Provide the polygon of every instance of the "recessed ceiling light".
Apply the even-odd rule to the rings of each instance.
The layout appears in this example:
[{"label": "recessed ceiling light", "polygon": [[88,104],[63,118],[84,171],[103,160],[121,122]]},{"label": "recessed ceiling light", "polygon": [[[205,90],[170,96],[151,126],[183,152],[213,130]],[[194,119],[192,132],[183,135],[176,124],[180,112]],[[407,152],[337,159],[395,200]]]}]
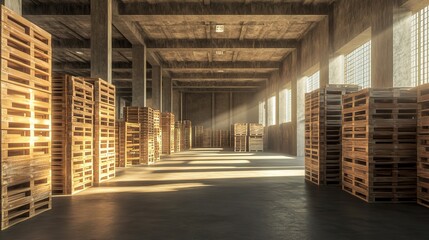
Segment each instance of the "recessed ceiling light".
[{"label": "recessed ceiling light", "polygon": [[76,54],[83,55],[84,53],[80,51],[76,51]]},{"label": "recessed ceiling light", "polygon": [[216,72],[221,73],[225,72],[223,71],[225,70],[219,70]]},{"label": "recessed ceiling light", "polygon": [[223,55],[223,51],[220,50],[216,50],[215,54],[216,52],[216,55]]},{"label": "recessed ceiling light", "polygon": [[219,33],[223,33],[224,31],[224,25],[216,25],[215,32]]}]

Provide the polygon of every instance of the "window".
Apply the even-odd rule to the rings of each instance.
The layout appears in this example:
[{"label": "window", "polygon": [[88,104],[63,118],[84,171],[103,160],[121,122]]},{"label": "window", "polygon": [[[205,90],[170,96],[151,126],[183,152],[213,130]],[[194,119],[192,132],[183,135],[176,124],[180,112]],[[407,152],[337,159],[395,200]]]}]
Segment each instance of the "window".
[{"label": "window", "polygon": [[363,88],[367,88],[371,86],[371,41],[369,41],[345,56],[345,84],[353,84],[361,86]]},{"label": "window", "polygon": [[271,96],[268,100],[268,126],[275,125],[276,123],[276,96]]},{"label": "window", "polygon": [[411,20],[412,24],[411,29],[411,39],[412,43],[411,56],[411,69],[412,85],[417,86],[422,84],[429,83],[429,6],[428,6],[413,15]]},{"label": "window", "polygon": [[266,107],[265,101],[259,101],[259,123],[263,125],[264,126],[266,126],[265,109],[265,105]]},{"label": "window", "polygon": [[319,88],[320,88],[320,71],[317,71],[317,72],[307,78],[306,85],[306,92],[308,93],[313,91]]},{"label": "window", "polygon": [[291,121],[291,117],[292,111],[291,106],[292,108],[292,102],[291,104],[292,98],[291,89],[288,88],[282,89],[279,94],[279,119],[280,123],[292,122]]}]

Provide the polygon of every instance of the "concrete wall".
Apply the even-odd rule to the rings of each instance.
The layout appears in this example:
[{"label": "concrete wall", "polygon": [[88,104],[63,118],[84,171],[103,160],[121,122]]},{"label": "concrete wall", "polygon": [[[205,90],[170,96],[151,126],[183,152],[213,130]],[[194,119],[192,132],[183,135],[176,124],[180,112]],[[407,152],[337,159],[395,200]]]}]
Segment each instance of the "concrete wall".
[{"label": "concrete wall", "polygon": [[181,106],[181,95],[179,91],[175,90],[173,90],[172,95],[173,93],[172,100],[172,105],[173,111],[172,111],[175,116],[175,117],[176,120],[180,120]]},{"label": "concrete wall", "polygon": [[257,104],[254,104],[256,98],[254,98],[255,93],[243,92],[225,92],[191,93],[183,93],[183,120],[190,120],[194,126],[198,125],[202,125],[206,128],[210,128],[222,130],[229,130],[231,124],[239,122],[258,122],[258,108]]}]

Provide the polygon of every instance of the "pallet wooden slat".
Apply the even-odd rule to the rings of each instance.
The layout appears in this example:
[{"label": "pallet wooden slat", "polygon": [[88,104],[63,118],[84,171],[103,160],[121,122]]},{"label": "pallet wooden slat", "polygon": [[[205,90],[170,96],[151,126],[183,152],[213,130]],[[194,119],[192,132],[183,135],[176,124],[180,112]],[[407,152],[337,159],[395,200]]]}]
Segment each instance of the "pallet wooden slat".
[{"label": "pallet wooden slat", "polygon": [[173,113],[166,112],[162,112],[161,115],[161,119],[162,139],[162,154],[166,154],[170,155],[170,154],[174,153],[175,149],[174,128],[175,130],[175,117]]},{"label": "pallet wooden slat", "polygon": [[429,208],[429,84],[425,84],[417,87],[418,106],[417,119],[418,124],[417,149],[417,202],[421,205]]}]

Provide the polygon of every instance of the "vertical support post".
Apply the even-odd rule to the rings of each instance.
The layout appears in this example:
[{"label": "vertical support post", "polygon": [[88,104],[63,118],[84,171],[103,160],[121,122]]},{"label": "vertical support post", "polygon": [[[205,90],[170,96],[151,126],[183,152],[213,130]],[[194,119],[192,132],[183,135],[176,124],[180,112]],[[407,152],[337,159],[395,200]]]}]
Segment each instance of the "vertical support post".
[{"label": "vertical support post", "polygon": [[159,66],[152,66],[152,107],[155,109],[161,109],[161,101],[162,91],[161,87],[162,73],[162,68]]},{"label": "vertical support post", "polygon": [[328,17],[325,17],[320,23],[319,21],[320,32],[321,30],[320,39],[320,88],[324,87],[329,84],[329,47],[330,49],[329,42],[329,21]]},{"label": "vertical support post", "polygon": [[162,95],[163,100],[162,101],[163,107],[163,111],[168,112],[173,112],[172,99],[172,82],[171,78],[169,78],[165,77],[164,79],[163,77],[162,92],[163,92]]},{"label": "vertical support post", "polygon": [[91,0],[91,77],[97,78],[101,78],[107,82],[112,83],[112,0],[98,1],[100,0]]},{"label": "vertical support post", "polygon": [[132,106],[142,107],[146,107],[147,89],[147,80],[146,73],[147,75],[146,56],[146,47],[143,45],[133,45],[132,50],[133,63],[132,66]]},{"label": "vertical support post", "polygon": [[1,4],[5,6],[16,13],[20,15],[22,15],[22,0],[1,0]]}]

